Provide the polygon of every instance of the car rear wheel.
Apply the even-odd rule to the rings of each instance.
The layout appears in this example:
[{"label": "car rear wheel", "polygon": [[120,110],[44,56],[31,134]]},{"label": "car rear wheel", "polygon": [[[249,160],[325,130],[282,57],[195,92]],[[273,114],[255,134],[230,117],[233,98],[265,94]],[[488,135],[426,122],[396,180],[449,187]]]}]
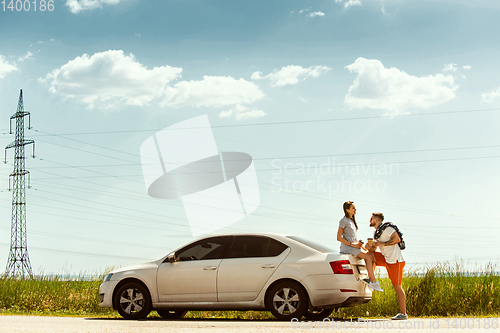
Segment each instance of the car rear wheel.
[{"label": "car rear wheel", "polygon": [[294,318],[300,319],[307,311],[308,303],[308,297],[306,292],[300,284],[292,281],[284,281],[274,285],[268,294],[267,301],[267,309],[279,320],[288,321]]},{"label": "car rear wheel", "polygon": [[148,290],[142,285],[138,283],[132,282],[125,284],[118,289],[115,299],[115,307],[121,316],[126,319],[145,319],[151,311],[151,299]]},{"label": "car rear wheel", "polygon": [[180,319],[184,317],[187,312],[188,311],[180,310],[172,310],[160,309],[156,309],[157,313],[164,319]]},{"label": "car rear wheel", "polygon": [[328,317],[334,310],[335,309],[332,308],[328,309],[324,309],[318,310],[313,311],[309,309],[305,315],[305,318],[312,321],[320,321]]}]

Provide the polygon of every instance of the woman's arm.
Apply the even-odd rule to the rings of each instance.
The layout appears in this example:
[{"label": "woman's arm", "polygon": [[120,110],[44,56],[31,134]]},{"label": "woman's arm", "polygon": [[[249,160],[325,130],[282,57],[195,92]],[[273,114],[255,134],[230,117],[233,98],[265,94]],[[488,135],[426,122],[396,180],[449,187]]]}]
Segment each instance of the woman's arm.
[{"label": "woman's arm", "polygon": [[343,237],[343,231],[344,229],[340,227],[338,228],[337,237],[337,241],[338,241],[346,245],[350,246],[350,242],[349,242],[345,239]]},{"label": "woman's arm", "polygon": [[361,244],[359,243],[351,243],[344,238],[343,237],[343,228],[339,227],[338,229],[337,236],[337,240],[342,243],[349,246],[356,248],[361,248]]}]

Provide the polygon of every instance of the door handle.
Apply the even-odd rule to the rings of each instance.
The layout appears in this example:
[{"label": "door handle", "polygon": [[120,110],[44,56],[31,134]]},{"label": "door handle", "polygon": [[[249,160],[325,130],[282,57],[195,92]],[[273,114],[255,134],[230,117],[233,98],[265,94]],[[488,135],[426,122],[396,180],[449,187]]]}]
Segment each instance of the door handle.
[{"label": "door handle", "polygon": [[206,266],[202,268],[205,270],[216,270],[216,266]]},{"label": "door handle", "polygon": [[261,266],[263,267],[261,268],[274,268],[277,266],[273,264],[265,264]]}]

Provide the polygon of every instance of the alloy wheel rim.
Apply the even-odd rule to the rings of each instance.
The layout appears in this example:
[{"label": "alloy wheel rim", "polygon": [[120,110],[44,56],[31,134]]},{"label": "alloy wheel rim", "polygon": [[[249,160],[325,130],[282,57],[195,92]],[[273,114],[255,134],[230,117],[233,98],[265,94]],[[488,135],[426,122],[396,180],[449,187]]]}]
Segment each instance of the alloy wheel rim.
[{"label": "alloy wheel rim", "polygon": [[123,291],[120,298],[120,305],[123,310],[126,314],[136,313],[141,311],[144,305],[144,296],[140,291],[136,289],[131,288]]},{"label": "alloy wheel rim", "polygon": [[298,294],[294,289],[290,288],[283,288],[275,293],[273,300],[273,305],[275,309],[278,313],[282,315],[287,314],[292,314],[297,311],[300,302],[300,298]]}]

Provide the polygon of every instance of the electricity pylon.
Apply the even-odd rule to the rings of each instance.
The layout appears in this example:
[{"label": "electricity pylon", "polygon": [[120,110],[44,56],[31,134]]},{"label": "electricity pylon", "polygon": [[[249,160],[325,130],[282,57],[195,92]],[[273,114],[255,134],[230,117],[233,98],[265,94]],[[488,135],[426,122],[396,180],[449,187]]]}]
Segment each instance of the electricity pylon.
[{"label": "electricity pylon", "polygon": [[8,276],[26,276],[33,277],[27,246],[26,215],[26,199],[25,195],[26,179],[28,175],[28,188],[29,186],[29,173],[25,168],[25,146],[33,143],[33,158],[34,156],[34,141],[24,139],[24,117],[28,115],[29,119],[28,129],[30,129],[30,113],[24,111],[23,94],[21,89],[18,103],[17,112],[10,117],[10,134],[12,134],[12,120],[16,119],[15,141],[5,147],[5,162],[6,164],[7,149],[15,148],[14,169],[9,178],[9,191],[12,178],[13,182],[11,231],[11,238],[10,251],[5,273]]}]

